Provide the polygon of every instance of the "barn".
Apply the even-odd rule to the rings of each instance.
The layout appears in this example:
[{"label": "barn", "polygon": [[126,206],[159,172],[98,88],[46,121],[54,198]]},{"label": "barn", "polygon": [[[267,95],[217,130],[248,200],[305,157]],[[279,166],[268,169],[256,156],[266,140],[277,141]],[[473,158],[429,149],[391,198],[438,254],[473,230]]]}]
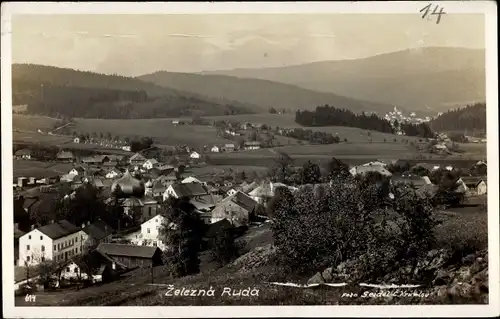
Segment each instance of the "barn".
[{"label": "barn", "polygon": [[158,247],[140,246],[127,244],[107,243],[101,243],[97,248],[97,250],[109,256],[115,260],[130,268],[137,267],[148,267],[160,265],[162,264],[162,251]]}]

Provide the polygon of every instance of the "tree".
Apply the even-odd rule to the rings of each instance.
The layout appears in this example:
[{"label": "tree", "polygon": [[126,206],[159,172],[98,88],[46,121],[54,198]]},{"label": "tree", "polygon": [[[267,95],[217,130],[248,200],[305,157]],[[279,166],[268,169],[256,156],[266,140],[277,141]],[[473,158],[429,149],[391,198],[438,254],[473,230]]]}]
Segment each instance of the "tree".
[{"label": "tree", "polygon": [[299,272],[331,266],[335,266],[344,261],[352,261],[352,275],[354,280],[370,280],[379,278],[392,271],[401,267],[414,266],[416,261],[428,251],[434,242],[433,229],[435,222],[432,217],[432,206],[428,200],[419,198],[412,189],[391,187],[390,191],[394,194],[394,200],[387,200],[375,185],[364,189],[355,181],[347,177],[338,177],[333,180],[331,185],[325,186],[319,192],[312,187],[301,189],[293,193],[285,189],[274,204],[271,224],[278,260],[285,270]]},{"label": "tree", "polygon": [[348,141],[348,139],[346,138],[344,138],[344,142],[347,143]]},{"label": "tree", "polygon": [[339,175],[345,176],[349,176],[350,175],[349,170],[349,166],[341,161],[333,157],[332,158],[325,166],[326,179],[329,181],[333,178]]},{"label": "tree", "polygon": [[278,152],[278,156],[274,160],[274,164],[271,168],[269,172],[269,177],[270,175],[271,180],[275,182],[288,183],[292,181],[292,177],[295,172],[293,165],[293,161],[291,157],[287,154],[283,152]]},{"label": "tree", "polygon": [[270,114],[276,114],[277,112],[275,108],[270,108],[269,111]]},{"label": "tree", "polygon": [[230,262],[238,256],[238,248],[235,242],[234,235],[232,229],[224,229],[219,232],[212,238],[210,242],[212,259],[220,265],[218,266],[224,266]]},{"label": "tree", "polygon": [[171,198],[167,204],[169,205],[165,216],[166,218],[160,230],[160,237],[169,249],[166,254],[166,264],[171,267],[169,270],[173,276],[180,277],[199,272],[199,253],[201,248],[203,228],[203,224],[195,210],[194,206],[189,202],[189,198],[183,198],[179,199]]},{"label": "tree", "polygon": [[310,160],[308,162],[304,164],[300,171],[300,183],[303,184],[316,184],[320,182],[321,178],[321,174],[319,166],[317,164],[313,164]]}]

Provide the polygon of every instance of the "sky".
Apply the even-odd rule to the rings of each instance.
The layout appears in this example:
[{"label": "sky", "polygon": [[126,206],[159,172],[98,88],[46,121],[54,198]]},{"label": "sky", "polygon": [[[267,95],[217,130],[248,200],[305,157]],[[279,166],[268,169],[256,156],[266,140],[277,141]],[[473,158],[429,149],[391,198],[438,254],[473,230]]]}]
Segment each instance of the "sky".
[{"label": "sky", "polygon": [[12,55],[14,63],[30,63],[56,66],[109,74],[115,73],[127,76],[136,76],[162,70],[176,72],[200,72],[206,70],[214,70],[240,68],[256,68],[292,65],[327,60],[355,59],[417,47],[438,46],[473,48],[485,48],[484,16],[468,14],[444,15],[438,25],[434,20],[422,19],[420,14],[251,14],[126,15],[66,15],[19,15],[12,18]]}]

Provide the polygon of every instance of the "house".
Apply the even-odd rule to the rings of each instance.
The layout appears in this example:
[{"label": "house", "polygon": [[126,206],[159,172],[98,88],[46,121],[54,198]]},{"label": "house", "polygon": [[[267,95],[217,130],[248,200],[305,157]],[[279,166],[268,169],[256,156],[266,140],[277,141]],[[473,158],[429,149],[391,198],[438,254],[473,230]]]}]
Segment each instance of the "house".
[{"label": "house", "polygon": [[101,243],[110,242],[115,231],[114,229],[101,220],[98,220],[86,226],[82,224],[82,229],[83,233],[81,237],[81,242],[84,248],[97,247]]},{"label": "house", "polygon": [[231,222],[224,218],[214,223],[211,223],[208,227],[208,229],[206,233],[205,232],[205,237],[209,238],[213,238],[225,231],[228,230],[234,229],[234,227],[231,223]]},{"label": "house", "polygon": [[25,234],[19,238],[19,258],[18,265],[23,267],[26,263],[30,265],[35,265],[46,260],[63,261],[69,260],[73,256],[81,254],[82,250],[81,240],[83,233],[81,229],[65,220],[51,223],[31,231]]},{"label": "house", "polygon": [[248,141],[244,143],[244,149],[247,150],[253,150],[260,149],[261,147],[261,142],[259,141]]},{"label": "house", "polygon": [[391,173],[386,169],[381,166],[353,166],[349,171],[353,176],[356,175],[364,175],[370,172],[375,172],[379,173],[384,176],[392,176],[392,173]]},{"label": "house", "polygon": [[76,166],[67,174],[71,175],[75,175],[83,176],[86,170],[83,166]]},{"label": "house", "polygon": [[461,178],[464,183],[472,194],[478,195],[482,195],[487,194],[487,186],[486,182],[483,178],[479,177],[471,176],[465,176]]},{"label": "house", "polygon": [[134,155],[130,157],[129,162],[130,165],[141,165],[147,160],[143,155],[139,153],[135,153]]},{"label": "house", "polygon": [[122,150],[130,152],[131,150],[131,146],[127,145],[126,146],[122,146]]},{"label": "house", "polygon": [[157,160],[153,158],[147,160],[143,163],[142,167],[147,170],[151,170],[152,169],[159,164]]},{"label": "house", "polygon": [[163,195],[163,200],[166,201],[170,197],[180,198],[184,197],[188,197],[190,198],[202,196],[209,195],[208,189],[204,185],[197,183],[175,183],[168,187]]},{"label": "house", "polygon": [[215,145],[211,148],[211,152],[215,153],[219,153],[220,152],[220,148],[216,145]]},{"label": "house", "polygon": [[24,159],[28,160],[31,159],[32,155],[32,151],[29,149],[21,149],[17,151],[16,151],[14,155],[15,159]]},{"label": "house", "polygon": [[395,184],[401,183],[412,186],[413,188],[418,189],[425,185],[427,185],[432,184],[430,180],[427,176],[422,177],[417,175],[407,175],[409,176],[397,177],[392,177],[390,182],[394,185]]},{"label": "house", "polygon": [[119,262],[130,268],[135,267],[142,267],[147,268],[156,266],[162,264],[162,251],[157,247],[140,246],[134,245],[110,243],[102,243],[97,248],[98,251],[107,255]]},{"label": "house", "polygon": [[238,190],[234,188],[230,188],[226,193],[228,196],[232,196],[236,194],[239,190]]},{"label": "house", "polygon": [[160,233],[162,225],[166,222],[166,218],[161,215],[155,215],[147,220],[141,224],[141,233],[139,239],[138,245],[157,247],[163,251],[167,248],[164,242],[160,238]]},{"label": "house", "polygon": [[75,158],[72,152],[68,151],[61,151],[56,155],[56,159],[59,161],[64,162],[73,162]]},{"label": "house", "polygon": [[116,168],[113,168],[109,170],[105,173],[105,178],[109,179],[113,179],[118,177],[122,175],[121,171],[120,170]]},{"label": "house", "polygon": [[238,192],[233,195],[226,198],[213,209],[212,214],[211,222],[215,223],[224,219],[227,219],[233,226],[238,227],[242,226],[247,225],[256,214],[260,206],[257,201],[254,200],[249,196],[241,192]]},{"label": "house", "polygon": [[387,165],[387,164],[383,162],[376,160],[378,161],[372,161],[364,164],[361,166],[380,166],[385,168]]},{"label": "house", "polygon": [[79,137],[75,137],[73,140],[74,143],[80,143],[80,141],[81,141]]},{"label": "house", "polygon": [[190,158],[195,159],[199,159],[201,156],[198,152],[194,151],[190,154]]},{"label": "house", "polygon": [[200,180],[193,176],[188,176],[190,177],[187,177],[180,182],[184,184],[192,183],[207,184],[200,181]]},{"label": "house", "polygon": [[225,144],[224,149],[227,152],[231,152],[235,151],[235,145],[233,144]]}]

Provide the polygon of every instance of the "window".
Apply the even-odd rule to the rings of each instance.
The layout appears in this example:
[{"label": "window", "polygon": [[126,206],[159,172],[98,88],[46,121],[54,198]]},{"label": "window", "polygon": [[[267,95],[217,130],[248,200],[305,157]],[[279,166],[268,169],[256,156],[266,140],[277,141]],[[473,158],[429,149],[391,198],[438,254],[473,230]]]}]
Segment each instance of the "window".
[{"label": "window", "polygon": [[57,245],[58,249],[61,249],[61,244],[60,243]]},{"label": "window", "polygon": [[40,240],[43,240],[43,236],[40,236]]},{"label": "window", "polygon": [[30,248],[30,245],[27,245],[26,247],[26,251],[27,249],[29,252]]},{"label": "window", "polygon": [[147,228],[147,232],[149,235],[150,231],[150,228]]},{"label": "window", "polygon": [[152,216],[152,207],[149,207],[148,209],[149,213],[149,216]]},{"label": "window", "polygon": [[26,262],[27,260],[29,263],[30,259],[30,256],[27,256],[26,258]]},{"label": "window", "polygon": [[73,270],[74,273],[77,273],[78,272],[78,268],[76,266]]},{"label": "window", "polygon": [[68,272],[70,272],[70,267],[67,267],[66,270]]},{"label": "window", "polygon": [[57,249],[56,250],[56,245],[54,245],[53,250],[56,251]]},{"label": "window", "polygon": [[78,237],[75,238],[75,243],[78,242]]},{"label": "window", "polygon": [[45,247],[43,244],[41,247],[41,251],[44,252],[45,251]]},{"label": "window", "polygon": [[30,236],[29,234],[28,239],[31,240],[31,235]]},{"label": "window", "polygon": [[157,246],[157,242],[155,241],[153,241],[153,246],[156,247]]},{"label": "window", "polygon": [[44,262],[45,261],[45,257],[41,257],[41,261]]}]

